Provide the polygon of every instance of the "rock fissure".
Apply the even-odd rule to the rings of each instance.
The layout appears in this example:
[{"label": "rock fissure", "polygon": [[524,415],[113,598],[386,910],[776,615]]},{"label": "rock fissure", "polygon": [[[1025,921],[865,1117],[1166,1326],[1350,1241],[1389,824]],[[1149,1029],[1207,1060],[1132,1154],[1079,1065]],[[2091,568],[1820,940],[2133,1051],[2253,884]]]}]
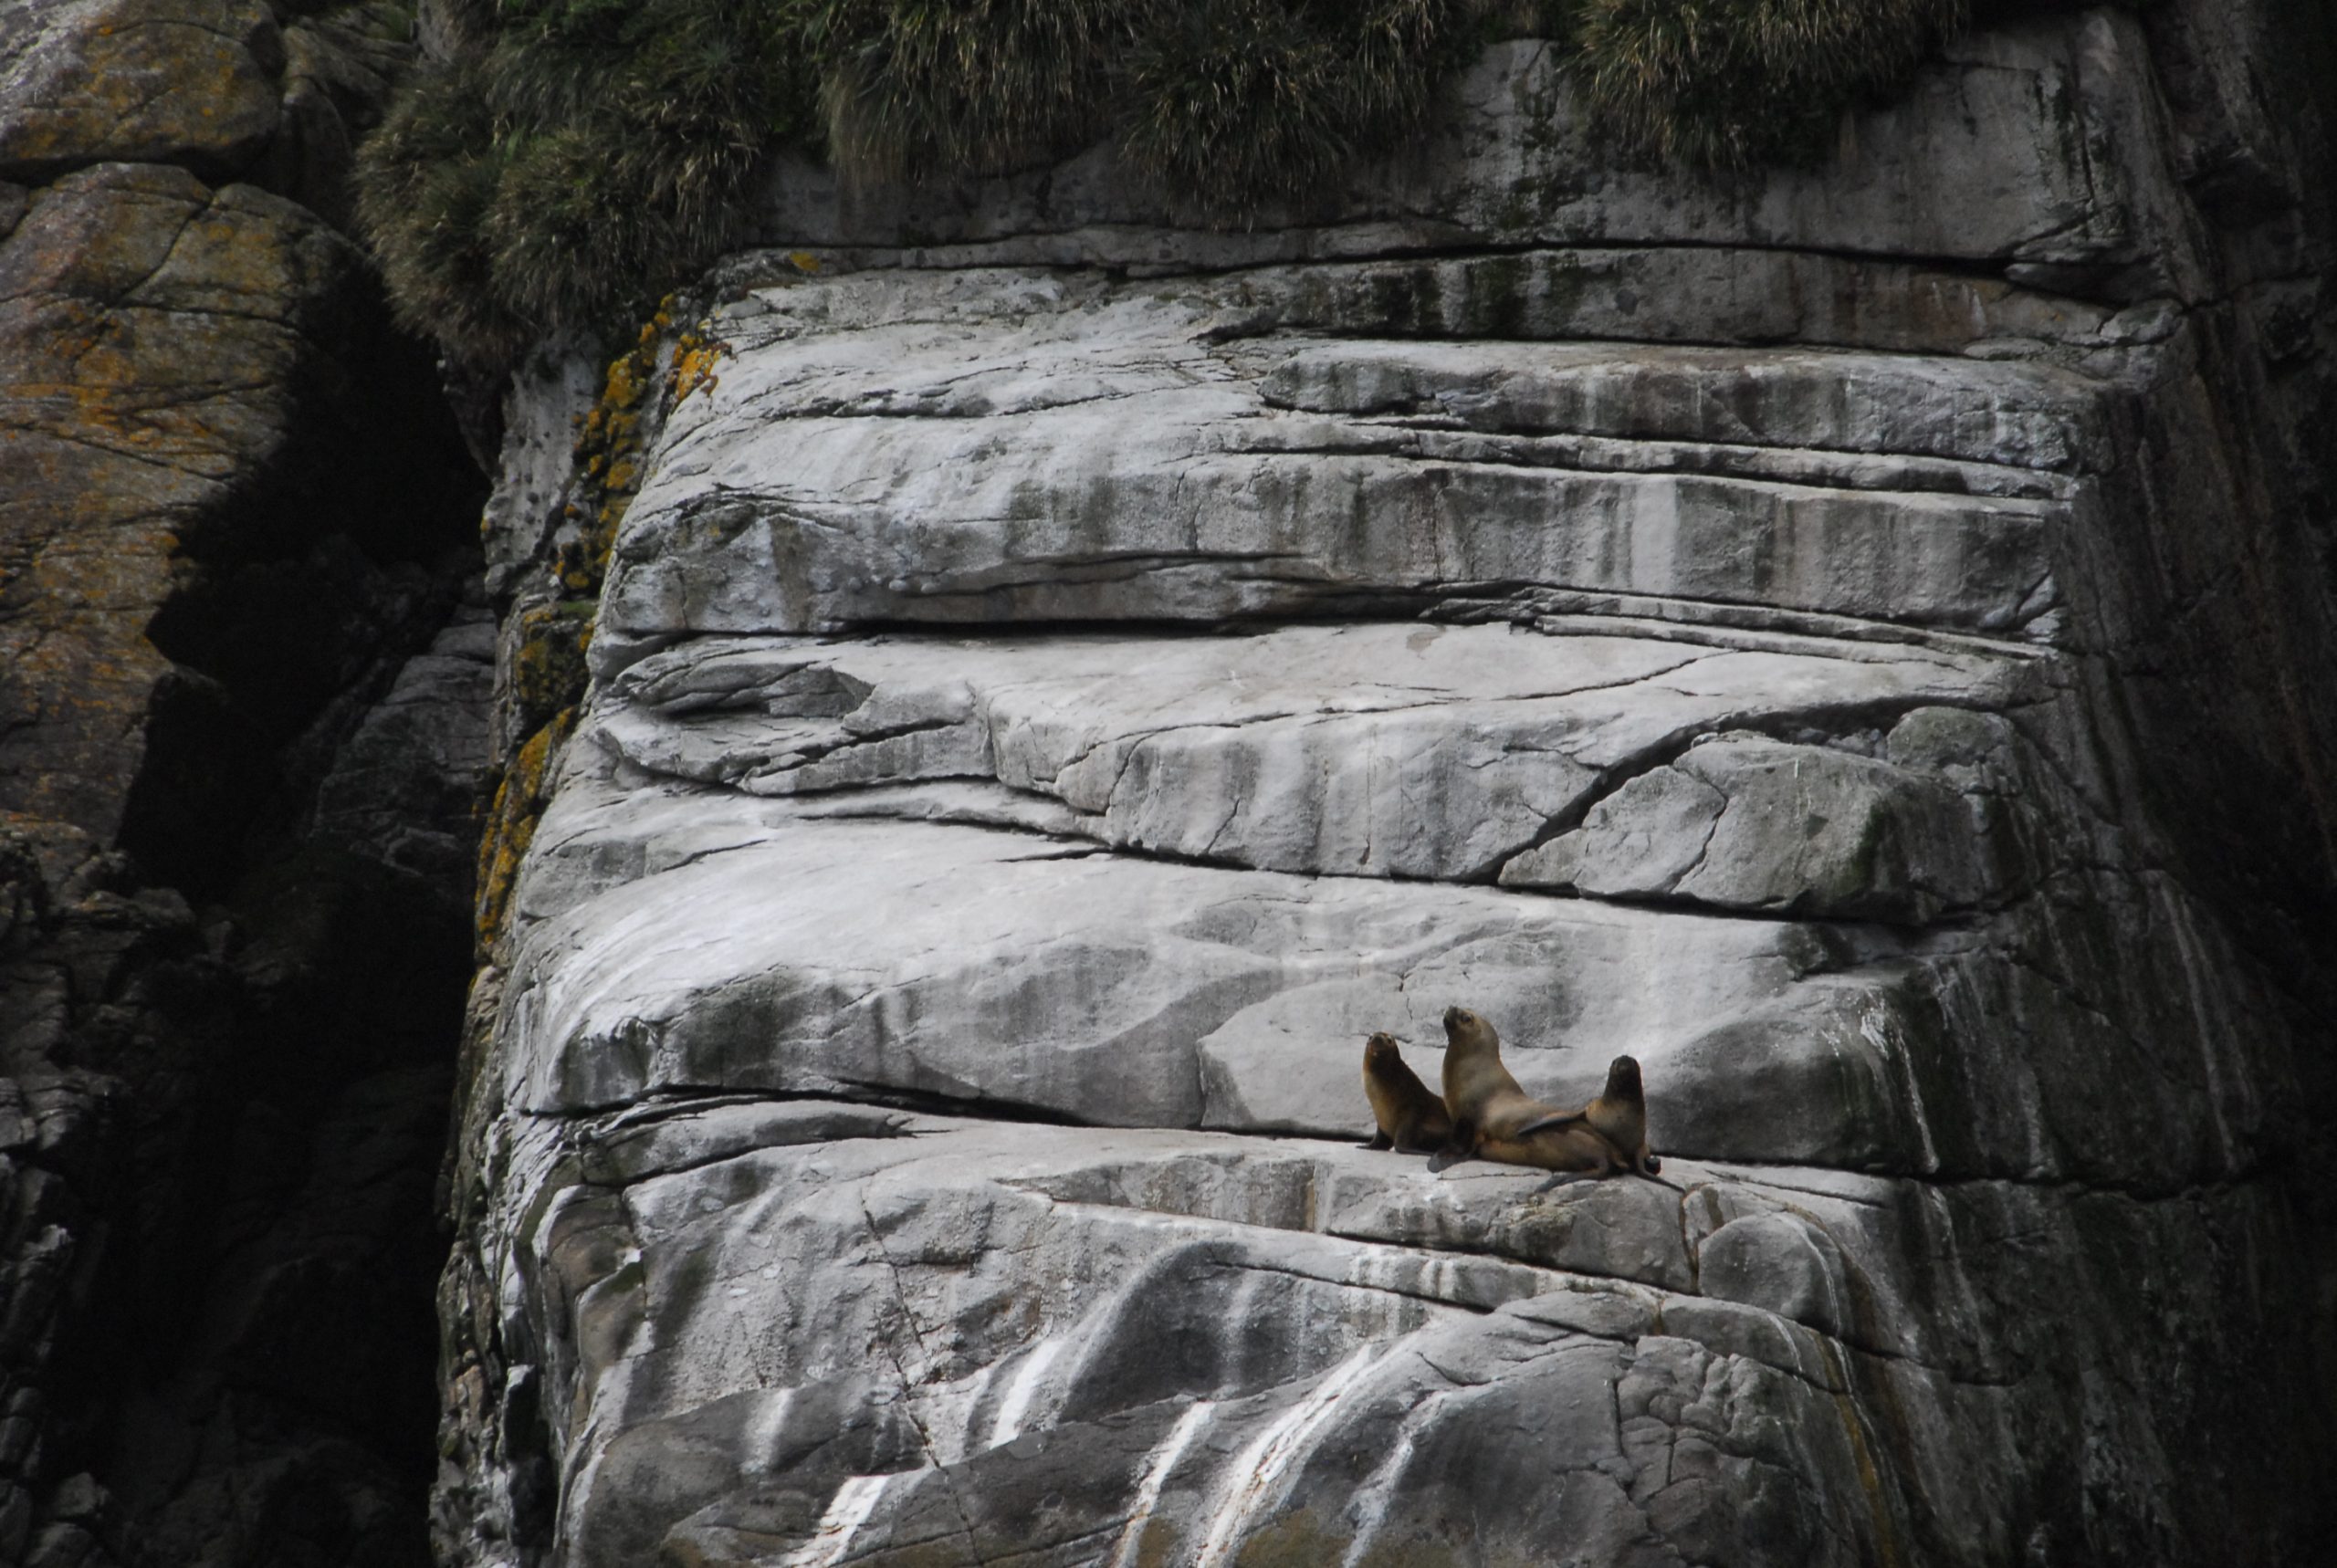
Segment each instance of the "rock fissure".
[{"label": "rock fissure", "polygon": [[[885,1350],[897,1378],[909,1421],[916,1427],[927,1458],[927,1473],[935,1474],[949,1500],[969,1553],[979,1566],[983,1563],[974,1525],[957,1490],[956,1483],[917,1408],[915,1385],[887,1342]],[[930,1362],[933,1356],[901,1279],[899,1268],[892,1257],[864,1195],[860,1204],[869,1239],[890,1279],[897,1310],[919,1348],[919,1354]]]}]

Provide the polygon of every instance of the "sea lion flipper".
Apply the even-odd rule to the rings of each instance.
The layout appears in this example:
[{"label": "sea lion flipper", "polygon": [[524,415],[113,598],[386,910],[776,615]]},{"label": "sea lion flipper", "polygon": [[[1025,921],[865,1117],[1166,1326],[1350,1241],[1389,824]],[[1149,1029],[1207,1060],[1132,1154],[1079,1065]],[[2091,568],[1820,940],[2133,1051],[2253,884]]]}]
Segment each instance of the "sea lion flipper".
[{"label": "sea lion flipper", "polygon": [[1473,1124],[1456,1120],[1449,1135],[1441,1148],[1434,1153],[1429,1161],[1429,1169],[1433,1172],[1440,1172],[1473,1156],[1476,1151],[1477,1133]]},{"label": "sea lion flipper", "polygon": [[1373,1136],[1358,1146],[1368,1150],[1382,1151],[1393,1148],[1394,1141],[1386,1130],[1376,1131]]},{"label": "sea lion flipper", "polygon": [[1587,1121],[1587,1110],[1549,1113],[1536,1118],[1512,1132],[1508,1136],[1521,1140],[1537,1132],[1560,1128]]}]

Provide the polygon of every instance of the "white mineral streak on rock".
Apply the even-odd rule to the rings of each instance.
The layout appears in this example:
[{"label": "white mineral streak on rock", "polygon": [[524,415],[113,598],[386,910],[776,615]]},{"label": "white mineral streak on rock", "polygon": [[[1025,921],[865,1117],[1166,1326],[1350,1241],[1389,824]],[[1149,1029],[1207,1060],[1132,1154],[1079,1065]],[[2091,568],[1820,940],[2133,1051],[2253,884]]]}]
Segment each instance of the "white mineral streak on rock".
[{"label": "white mineral streak on rock", "polygon": [[1224,1568],[1242,1542],[1252,1520],[1274,1499],[1277,1487],[1292,1465],[1306,1454],[1324,1427],[1336,1416],[1340,1400],[1393,1353],[1391,1346],[1365,1346],[1331,1370],[1302,1398],[1269,1426],[1230,1463],[1224,1485],[1210,1504],[1209,1530],[1193,1562],[1193,1568]]},{"label": "white mineral streak on rock", "polygon": [[1903,1039],[1895,1034],[1888,1009],[1874,1005],[1861,1011],[1859,1023],[1860,1033],[1883,1060],[1895,1061],[1901,1075],[1910,1119],[1917,1134],[1920,1160],[1916,1169],[1927,1173],[1937,1171],[1940,1164],[1920,1082],[1919,1068]]},{"label": "white mineral streak on rock", "polygon": [[1350,1506],[1351,1541],[1341,1561],[1341,1568],[1357,1568],[1372,1546],[1413,1455],[1420,1429],[1441,1415],[1446,1396],[1432,1392],[1420,1399],[1405,1416],[1384,1458],[1358,1486]]},{"label": "white mineral streak on rock", "polygon": [[1134,1568],[1144,1531],[1156,1509],[1163,1489],[1180,1457],[1212,1415],[1216,1404],[1204,1398],[1197,1401],[1183,1412],[1164,1438],[1149,1455],[1134,1497],[1134,1507],[1118,1538],[1110,1568]]},{"label": "white mineral streak on rock", "polygon": [[1061,1354],[1068,1342],[1068,1335],[1058,1334],[1048,1337],[1032,1351],[1016,1372],[1001,1404],[990,1435],[990,1446],[996,1448],[1011,1442],[1022,1432],[1023,1420],[1050,1368]]},{"label": "white mineral streak on rock", "polygon": [[[997,1370],[996,1365],[985,1365],[959,1387],[950,1391],[942,1406],[948,1416],[936,1448],[937,1461],[943,1464],[958,1464],[973,1452],[981,1403]],[[941,1424],[935,1418],[928,1418],[928,1427]]]},{"label": "white mineral streak on rock", "polygon": [[779,1451],[797,1391],[791,1386],[775,1391],[750,1424],[744,1447],[745,1468],[754,1474],[770,1473]]},{"label": "white mineral streak on rock", "polygon": [[841,1484],[820,1521],[813,1535],[781,1561],[781,1568],[830,1568],[844,1558],[857,1532],[874,1512],[895,1476],[887,1475],[850,1477]]}]

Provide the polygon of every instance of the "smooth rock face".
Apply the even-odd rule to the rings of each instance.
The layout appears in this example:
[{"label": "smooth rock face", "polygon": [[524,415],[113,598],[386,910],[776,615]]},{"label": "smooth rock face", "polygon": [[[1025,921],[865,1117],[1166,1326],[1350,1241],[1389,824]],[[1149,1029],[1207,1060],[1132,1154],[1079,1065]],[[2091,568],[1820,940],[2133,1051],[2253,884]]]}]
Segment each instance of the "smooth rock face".
[{"label": "smooth rock face", "polygon": [[1674,897],[1725,907],[1924,924],[1944,909],[1969,908],[1992,889],[1984,810],[1972,809],[1943,779],[1839,750],[1742,734],[1720,737],[1682,754],[1673,764],[1635,778],[1593,808],[1579,827],[1503,866],[1503,885],[1569,888],[1605,897]]},{"label": "smooth rock face", "polygon": [[[1602,164],[1543,49],[1504,46],[1472,76],[1437,142],[1287,225],[1235,235],[1175,228],[1102,155],[972,190],[833,201],[797,172],[773,199],[773,254],[725,263],[705,323],[719,374],[672,391],[613,555],[582,705],[478,995],[494,1031],[471,1061],[449,1275],[438,1550],[459,1563],[1734,1564],[2306,1561],[2323,1508],[2292,1444],[2328,1429],[2323,1387],[2278,1353],[2317,1265],[2275,1167],[2312,1044],[2213,897],[2136,727],[2153,709],[2139,540],[2196,540],[2228,511],[2164,508],[2228,457],[2186,401],[2206,335],[2201,218],[2174,172],[2155,66],[2132,18],[2101,11],[1977,35],[1901,105],[1860,116],[1833,165],[1724,192]],[[1367,1151],[1361,1042],[1384,1028],[1433,1086],[1452,1004],[1487,1016],[1530,1092],[1579,1104],[1626,1051],[1641,1062],[1664,1179],[1585,1180]],[[517,574],[564,499],[556,446],[579,376],[539,368],[515,414],[488,549]]]},{"label": "smooth rock face", "polygon": [[1855,658],[1824,656],[1803,643],[1727,650],[1613,636],[1539,638],[1500,627],[1381,622],[1173,640],[1105,636],[981,641],[892,636],[835,643],[791,639],[695,641],[626,669],[611,688],[630,699],[595,730],[626,762],[649,772],[779,798],[919,781],[982,779],[1064,804],[1082,832],[1109,845],[1274,870],[1475,880],[1580,814],[1607,779],[1755,713],[1815,725],[1833,716],[2009,698],[2028,674],[2023,657],[1881,644]]},{"label": "smooth rock face", "polygon": [[[965,321],[957,300],[909,304],[909,321],[838,334],[825,350],[796,342],[805,321],[879,309],[854,294],[898,295],[892,278],[806,284],[759,297],[771,310],[740,325],[741,354],[714,389],[676,409],[662,460],[634,506],[603,610],[617,631],[815,632],[871,620],[927,622],[1318,614],[1492,584],[1540,586],[1745,603],[1970,631],[2043,632],[2057,600],[2046,537],[2067,496],[2084,382],[2037,370],[1897,363],[1853,355],[1732,356],[1678,350],[1522,352],[1513,346],[1362,344],[1336,369],[1304,340],[1261,338],[1214,350],[1203,340],[1214,301],[1148,288],[1082,295],[1033,273],[954,280],[1003,290],[1021,308],[1005,320]],[[783,443],[757,436],[784,420]]]}]

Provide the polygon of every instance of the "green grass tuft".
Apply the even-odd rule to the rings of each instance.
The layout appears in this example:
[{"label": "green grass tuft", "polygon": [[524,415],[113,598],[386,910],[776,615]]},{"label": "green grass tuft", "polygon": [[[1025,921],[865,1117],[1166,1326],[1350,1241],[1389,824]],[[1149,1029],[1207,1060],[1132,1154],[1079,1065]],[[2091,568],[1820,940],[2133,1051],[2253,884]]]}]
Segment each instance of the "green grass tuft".
[{"label": "green grass tuft", "polygon": [[406,327],[467,348],[462,357],[489,361],[515,352],[532,325],[500,304],[486,229],[504,167],[479,70],[460,64],[410,83],[361,151],[357,173],[357,214],[382,271],[395,314]]},{"label": "green grass tuft", "polygon": [[1598,123],[1670,162],[1725,171],[1815,151],[1847,104],[1896,83],[1965,20],[1967,0],[448,0],[445,14],[464,57],[418,73],[360,156],[360,214],[403,320],[437,334],[455,356],[492,366],[547,330],[616,329],[739,239],[757,170],[776,145],[825,146],[848,177],[867,182],[1008,172],[1111,139],[1136,170],[1189,212],[1218,221],[1251,221],[1263,206],[1338,189],[1344,170],[1420,134],[1439,89],[1488,37],[1539,30],[1578,58],[1587,109]]},{"label": "green grass tuft", "polygon": [[1352,162],[1387,150],[1421,124],[1436,85],[1478,39],[1470,8],[1458,0],[1155,0],[1143,10],[1127,74],[1127,114],[1121,144],[1133,163],[1175,196],[1208,213],[1245,216],[1263,202],[1296,197],[1315,189]]},{"label": "green grass tuft", "polygon": [[472,0],[469,23],[494,26],[493,41],[464,59],[419,73],[359,158],[359,213],[402,319],[435,332],[452,355],[479,363],[499,363],[543,331],[611,329],[736,238],[749,182],[769,147],[808,125],[812,87],[781,5],[697,0]]},{"label": "green grass tuft", "polygon": [[1898,82],[1965,22],[1966,0],[1580,0],[1570,22],[1589,106],[1606,125],[1669,162],[1719,171],[1803,157],[1820,145],[1846,105]]},{"label": "green grass tuft", "polygon": [[1105,124],[1110,62],[1126,47],[1129,0],[815,0],[804,26],[805,43],[824,73],[822,98],[828,147],[847,176],[870,181],[1003,172],[1064,153],[1092,141]]}]

